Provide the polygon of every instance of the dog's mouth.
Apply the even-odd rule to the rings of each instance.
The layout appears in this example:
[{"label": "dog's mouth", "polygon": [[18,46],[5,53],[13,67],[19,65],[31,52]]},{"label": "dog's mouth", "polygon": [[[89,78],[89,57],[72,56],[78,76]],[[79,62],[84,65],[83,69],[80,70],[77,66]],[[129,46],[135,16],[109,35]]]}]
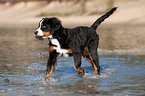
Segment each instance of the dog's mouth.
[{"label": "dog's mouth", "polygon": [[39,40],[44,40],[45,38],[50,39],[52,38],[52,35],[46,36],[45,35],[43,36],[34,35],[36,39],[37,38]]},{"label": "dog's mouth", "polygon": [[34,36],[39,40],[44,40],[43,36]]},{"label": "dog's mouth", "polygon": [[34,36],[39,40],[44,40],[46,38],[51,39],[52,37],[53,36],[49,33],[51,32],[43,32],[40,34],[39,35],[37,30],[35,33],[34,31]]}]

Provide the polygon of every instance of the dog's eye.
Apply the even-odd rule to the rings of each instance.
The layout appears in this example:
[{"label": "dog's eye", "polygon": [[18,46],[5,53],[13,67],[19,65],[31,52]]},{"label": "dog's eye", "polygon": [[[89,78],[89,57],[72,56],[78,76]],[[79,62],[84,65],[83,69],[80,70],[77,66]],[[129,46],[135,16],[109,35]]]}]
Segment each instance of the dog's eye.
[{"label": "dog's eye", "polygon": [[42,28],[46,28],[46,26],[42,26]]}]

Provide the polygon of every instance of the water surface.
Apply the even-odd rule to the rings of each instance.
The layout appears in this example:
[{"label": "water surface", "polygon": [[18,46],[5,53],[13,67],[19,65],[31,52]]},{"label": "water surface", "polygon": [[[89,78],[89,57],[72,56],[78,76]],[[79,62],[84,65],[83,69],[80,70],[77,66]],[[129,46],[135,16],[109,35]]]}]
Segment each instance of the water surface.
[{"label": "water surface", "polygon": [[[33,37],[33,31],[36,29],[30,28],[32,29],[24,28],[11,29],[1,28],[0,31],[1,35],[0,36],[0,96],[20,96],[18,95],[27,96],[35,95],[40,96],[69,96],[67,95],[74,96],[86,95],[93,96],[106,96],[110,95],[121,96],[132,95],[136,96],[137,95],[141,96],[145,95],[145,57],[144,52],[145,46],[143,45],[145,41],[140,31],[145,32],[143,27],[139,27],[139,28],[133,31],[134,26],[130,28],[126,27],[116,28],[111,29],[107,27],[99,29],[100,41],[100,47],[99,51],[101,71],[100,75],[95,76],[90,63],[83,59],[82,60],[82,66],[86,72],[84,76],[82,77],[77,74],[73,67],[73,58],[64,58],[60,57],[55,71],[49,81],[44,80],[45,76],[46,64],[48,56],[48,47],[47,40],[41,41],[38,40]],[[130,36],[130,30],[134,35]],[[128,37],[130,41],[124,40]],[[124,33],[127,35],[124,38]],[[134,33],[139,32],[138,35]],[[130,40],[132,39],[135,41]],[[135,46],[132,45],[135,44]]]}]

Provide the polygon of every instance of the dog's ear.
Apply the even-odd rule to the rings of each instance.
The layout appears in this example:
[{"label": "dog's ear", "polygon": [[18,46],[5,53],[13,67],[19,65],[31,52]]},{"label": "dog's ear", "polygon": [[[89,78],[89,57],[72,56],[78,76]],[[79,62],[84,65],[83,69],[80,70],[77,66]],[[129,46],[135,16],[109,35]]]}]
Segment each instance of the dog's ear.
[{"label": "dog's ear", "polygon": [[51,17],[53,18],[50,18],[51,23],[50,24],[50,29],[52,35],[55,31],[59,30],[59,29],[62,25],[61,26],[61,21],[55,17]]}]

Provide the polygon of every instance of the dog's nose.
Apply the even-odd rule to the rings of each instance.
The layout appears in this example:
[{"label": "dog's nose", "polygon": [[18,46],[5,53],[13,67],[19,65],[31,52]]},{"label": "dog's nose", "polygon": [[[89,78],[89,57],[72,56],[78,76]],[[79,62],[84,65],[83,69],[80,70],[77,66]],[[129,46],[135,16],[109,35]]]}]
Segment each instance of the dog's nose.
[{"label": "dog's nose", "polygon": [[34,34],[37,35],[38,33],[38,31],[35,31]]}]

